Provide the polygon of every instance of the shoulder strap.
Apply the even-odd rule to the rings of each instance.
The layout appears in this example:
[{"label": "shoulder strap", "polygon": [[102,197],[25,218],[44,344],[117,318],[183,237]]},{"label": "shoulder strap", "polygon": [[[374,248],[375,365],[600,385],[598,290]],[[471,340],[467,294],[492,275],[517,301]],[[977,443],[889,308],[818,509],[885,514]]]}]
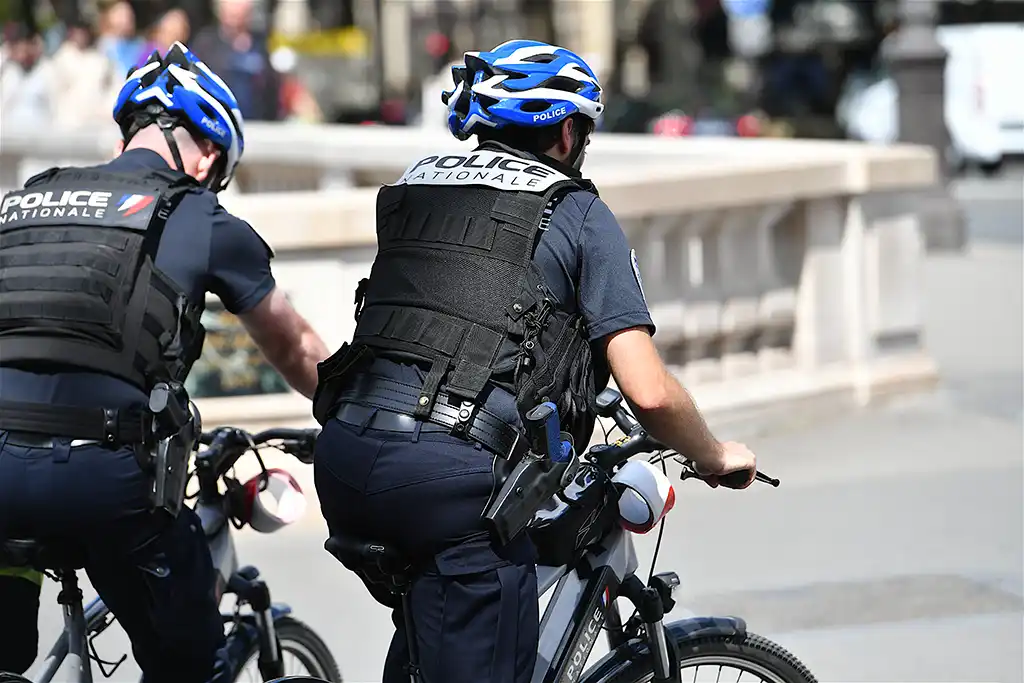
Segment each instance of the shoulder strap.
[{"label": "shoulder strap", "polygon": [[31,177],[25,182],[24,189],[27,189],[34,185],[50,181],[62,170],[60,167],[52,167]]}]

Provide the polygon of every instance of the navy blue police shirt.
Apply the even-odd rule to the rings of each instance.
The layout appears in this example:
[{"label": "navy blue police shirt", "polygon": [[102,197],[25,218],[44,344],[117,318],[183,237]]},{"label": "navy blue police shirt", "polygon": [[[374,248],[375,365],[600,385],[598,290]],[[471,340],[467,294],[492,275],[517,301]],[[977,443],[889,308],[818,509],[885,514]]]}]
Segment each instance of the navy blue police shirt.
[{"label": "navy blue police shirt", "polygon": [[[184,197],[168,220],[157,251],[156,266],[183,289],[194,304],[204,306],[206,292],[215,294],[230,313],[240,314],[253,310],[276,285],[270,266],[272,251],[248,223],[232,215],[219,205],[216,195],[209,190],[197,188]],[[35,373],[13,368],[0,368],[0,400],[79,406],[119,408],[147,401],[142,391],[123,381],[109,376],[83,372],[68,372],[56,374]],[[169,167],[163,158],[152,150],[137,149],[127,151],[110,162],[96,168],[118,172],[135,172]]]},{"label": "navy blue police shirt", "polygon": [[[559,308],[569,313],[582,312],[596,363],[605,358],[602,340],[609,335],[635,327],[646,327],[653,336],[655,329],[643,292],[641,278],[627,239],[611,210],[598,196],[584,191],[573,191],[565,196],[555,208],[548,227],[542,234],[535,253],[535,260]],[[415,365],[377,358],[370,372],[420,387],[426,375],[425,368]],[[495,388],[487,392],[484,404],[488,409],[510,424],[521,424],[513,396]],[[581,172],[542,154],[536,159],[570,177],[581,178]]]}]

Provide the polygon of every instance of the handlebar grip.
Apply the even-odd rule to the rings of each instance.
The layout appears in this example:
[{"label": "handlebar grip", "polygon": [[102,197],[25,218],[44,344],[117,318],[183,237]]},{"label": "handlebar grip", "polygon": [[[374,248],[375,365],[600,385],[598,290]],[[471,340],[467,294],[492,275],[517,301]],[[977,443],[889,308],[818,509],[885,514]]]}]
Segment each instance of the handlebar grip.
[{"label": "handlebar grip", "polygon": [[620,406],[619,406],[613,414],[612,418],[617,427],[625,434],[629,434],[636,424],[630,417],[626,410]]},{"label": "handlebar grip", "polygon": [[739,470],[718,477],[718,483],[723,486],[734,489],[743,487],[750,479],[751,474],[751,470]]},{"label": "handlebar grip", "polygon": [[536,406],[526,413],[525,418],[526,427],[530,442],[530,446],[535,454],[555,459],[560,458],[561,452],[559,416],[555,404],[549,401]]}]

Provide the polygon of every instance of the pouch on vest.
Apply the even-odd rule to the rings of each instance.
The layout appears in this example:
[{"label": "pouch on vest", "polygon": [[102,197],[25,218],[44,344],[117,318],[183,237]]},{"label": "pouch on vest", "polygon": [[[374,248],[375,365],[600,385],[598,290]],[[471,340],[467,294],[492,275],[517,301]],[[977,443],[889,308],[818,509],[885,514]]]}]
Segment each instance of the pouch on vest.
[{"label": "pouch on vest", "polygon": [[337,405],[345,387],[345,379],[371,363],[373,358],[372,350],[365,346],[354,347],[345,342],[340,349],[331,356],[317,364],[318,383],[312,400],[314,418],[323,427],[331,417],[331,412]]},{"label": "pouch on vest", "polygon": [[92,371],[116,377],[147,391],[158,381],[183,381],[201,351],[204,333],[200,320],[201,307],[191,303],[178,285],[155,267],[154,260],[167,219],[186,193],[199,185],[192,178],[169,170],[130,175],[97,169],[52,169],[29,180],[25,189],[7,194],[0,205],[0,356],[0,365],[59,371],[64,368]]}]

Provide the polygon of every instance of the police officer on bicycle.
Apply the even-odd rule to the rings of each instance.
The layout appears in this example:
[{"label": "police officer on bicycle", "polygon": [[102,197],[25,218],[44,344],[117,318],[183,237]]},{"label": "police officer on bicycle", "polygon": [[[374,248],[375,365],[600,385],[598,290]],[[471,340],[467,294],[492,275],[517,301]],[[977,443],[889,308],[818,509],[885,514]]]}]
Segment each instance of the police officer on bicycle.
[{"label": "police officer on bicycle", "polygon": [[[502,546],[489,533],[481,514],[524,449],[521,415],[543,401],[556,403],[564,430],[584,449],[595,425],[595,397],[612,375],[639,420],[657,438],[695,460],[710,477],[754,468],[755,456],[741,444],[717,442],[687,393],[665,367],[652,342],[654,327],[645,301],[634,255],[612,213],[580,171],[589,137],[602,110],[600,85],[591,68],[570,50],[533,41],[513,39],[487,52],[465,54],[465,64],[453,67],[454,90],[444,94],[450,131],[462,141],[476,134],[480,146],[457,154],[434,154],[414,162],[396,184],[381,188],[377,204],[378,252],[370,274],[358,287],[355,337],[322,365],[314,412],[323,427],[314,462],[317,492],[332,534],[391,544],[421,568],[408,596],[424,683],[529,682],[536,658],[539,624],[535,550],[524,533]],[[406,681],[408,656],[403,621],[395,610],[396,633],[384,669],[383,683]],[[387,594],[366,581],[378,601],[394,606]]]},{"label": "police officer on bicycle", "polygon": [[[228,186],[244,149],[243,123],[234,94],[180,42],[128,75],[113,112],[123,136],[116,159],[97,167],[52,169],[30,179],[24,189],[4,196],[0,210],[0,525],[0,540],[26,538],[79,548],[89,579],[131,639],[134,654],[147,682],[199,683],[211,679],[224,632],[214,591],[215,573],[199,518],[181,502],[182,487],[168,486],[167,499],[154,499],[153,446],[156,440],[181,436],[149,410],[149,394],[157,386],[169,388],[180,405],[187,401],[179,389],[203,347],[201,318],[206,292],[214,293],[240,319],[269,360],[292,386],[310,398],[316,387],[316,363],[329,355],[322,341],[276,286],[270,265],[273,252],[248,224],[221,208],[216,193]],[[14,614],[0,641],[0,671],[25,672],[35,659],[41,575],[23,568],[0,568],[0,601]],[[187,464],[187,448],[172,468],[179,484]]]}]

